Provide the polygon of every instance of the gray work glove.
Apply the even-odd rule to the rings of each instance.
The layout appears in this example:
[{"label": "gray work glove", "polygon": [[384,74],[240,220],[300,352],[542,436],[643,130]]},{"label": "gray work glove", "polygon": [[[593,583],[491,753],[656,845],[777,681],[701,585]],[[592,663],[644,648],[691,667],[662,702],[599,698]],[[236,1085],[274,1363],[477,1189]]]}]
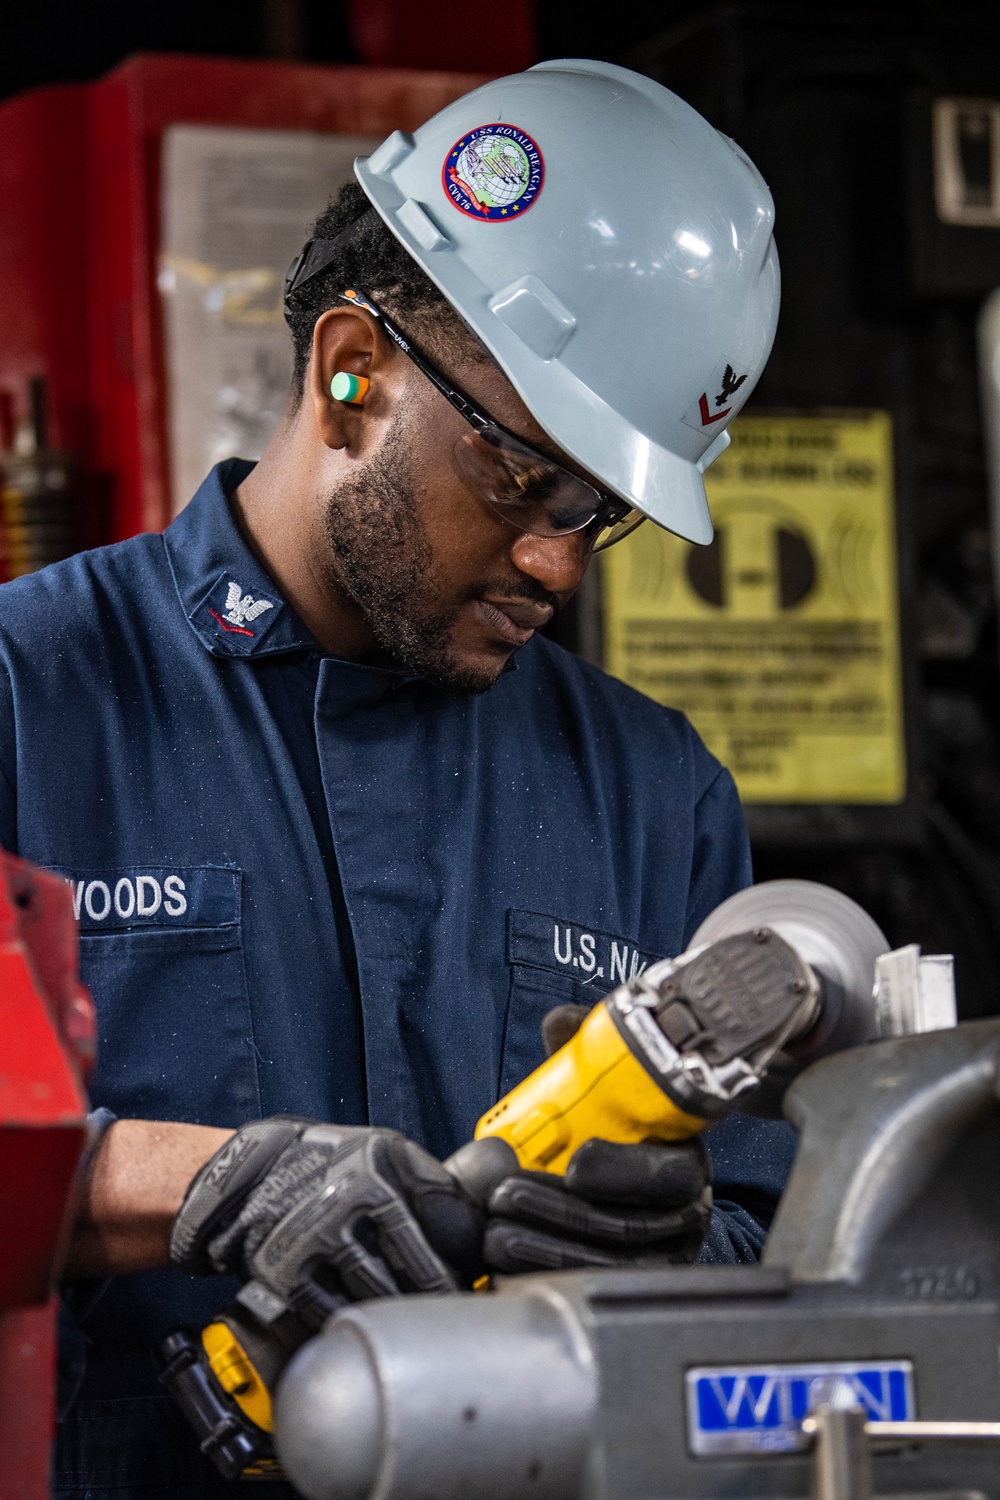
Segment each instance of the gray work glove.
[{"label": "gray work glove", "polygon": [[[495,1136],[468,1144],[446,1163],[470,1197],[480,1202],[487,1214],[483,1257],[489,1269],[501,1273],[652,1264],[688,1264],[695,1260],[711,1219],[710,1158],[700,1138],[674,1144],[653,1140],[626,1145],[595,1139],[579,1147],[570,1160],[565,1176],[520,1169],[512,1148]],[[543,1023],[543,1038],[549,1055],[569,1040],[588,1012],[586,1007],[566,1005],[548,1014]]]},{"label": "gray work glove", "polygon": [[190,1185],[172,1230],[171,1260],[191,1273],[230,1273],[263,1286],[309,1327],[318,1327],[347,1300],[421,1292],[451,1291],[467,1285],[481,1272],[482,1216],[436,1159],[394,1130],[341,1126],[277,1117],[243,1126],[198,1173]]}]

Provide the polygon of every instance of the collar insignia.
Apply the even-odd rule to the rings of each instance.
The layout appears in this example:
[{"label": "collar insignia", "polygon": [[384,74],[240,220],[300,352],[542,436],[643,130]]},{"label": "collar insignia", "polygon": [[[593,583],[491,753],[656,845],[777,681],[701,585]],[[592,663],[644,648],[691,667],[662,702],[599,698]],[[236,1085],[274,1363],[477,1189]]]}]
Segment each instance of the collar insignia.
[{"label": "collar insignia", "polygon": [[240,585],[234,581],[229,581],[224,617],[232,626],[241,627],[253,621],[266,611],[274,607],[271,601],[264,599],[253,599],[249,593],[244,595]]}]

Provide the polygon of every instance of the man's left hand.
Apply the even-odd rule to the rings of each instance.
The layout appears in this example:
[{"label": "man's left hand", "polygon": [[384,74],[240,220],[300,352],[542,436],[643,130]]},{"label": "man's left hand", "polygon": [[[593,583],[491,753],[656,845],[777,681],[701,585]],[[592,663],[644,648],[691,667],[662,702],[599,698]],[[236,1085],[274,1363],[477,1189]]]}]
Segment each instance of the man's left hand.
[{"label": "man's left hand", "polygon": [[648,1264],[689,1264],[696,1258],[712,1213],[708,1154],[700,1138],[674,1145],[656,1140],[625,1145],[594,1139],[581,1146],[572,1157],[564,1178],[543,1172],[518,1170],[505,1178],[490,1194],[483,1257],[491,1270],[500,1273]]}]

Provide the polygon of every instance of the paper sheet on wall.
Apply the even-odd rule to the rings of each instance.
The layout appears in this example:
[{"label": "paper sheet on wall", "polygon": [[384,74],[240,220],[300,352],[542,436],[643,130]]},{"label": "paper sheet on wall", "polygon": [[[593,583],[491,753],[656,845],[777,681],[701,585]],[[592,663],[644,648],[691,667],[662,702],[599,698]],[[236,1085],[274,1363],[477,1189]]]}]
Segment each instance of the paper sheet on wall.
[{"label": "paper sheet on wall", "polygon": [[906,794],[900,669],[891,425],[888,413],[870,411],[811,415],[745,415],[734,421],[731,446],[705,476],[716,533],[711,547],[696,547],[648,524],[607,554],[602,573],[606,669],[651,697],[686,712],[713,752],[732,770],[744,800],[761,803],[811,802],[896,803]]},{"label": "paper sheet on wall", "polygon": [[291,345],[280,307],[286,266],[306,240],[311,223],[342,184],[351,178],[354,157],[372,152],[379,138],[302,132],[182,125],[170,127],[163,136],[159,285],[163,300],[172,511],[181,510],[213,464],[227,456],[259,457],[275,427],[287,395],[292,369]]}]

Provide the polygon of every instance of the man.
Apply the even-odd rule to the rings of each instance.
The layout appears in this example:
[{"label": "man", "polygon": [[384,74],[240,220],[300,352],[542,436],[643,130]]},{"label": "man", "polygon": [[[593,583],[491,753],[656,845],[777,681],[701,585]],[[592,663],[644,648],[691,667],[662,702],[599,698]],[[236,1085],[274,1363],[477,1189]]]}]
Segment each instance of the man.
[{"label": "man", "polygon": [[[704,916],[750,877],[745,832],[733,784],[686,724],[538,635],[579,585],[593,552],[649,517],[699,542],[711,536],[701,474],[768,357],[778,306],[768,190],[745,157],[665,89],[619,68],[584,62],[546,65],[458,100],[413,137],[391,136],[326,213],[290,278],[286,305],[297,361],[289,408],[261,462],[220,464],[169,531],[76,558],[6,588],[0,603],[0,841],[71,879],[80,916],[82,967],[99,1009],[99,1054],[92,1095],[105,1130],[89,1168],[70,1257],[70,1300],[86,1339],[85,1374],[62,1426],[55,1493],[204,1494],[214,1477],[156,1383],[150,1353],[173,1326],[204,1323],[233,1294],[234,1280],[184,1271],[250,1273],[280,1226],[295,1310],[314,1323],[339,1297],[468,1283],[478,1271],[695,1253],[704,1175],[695,1148],[638,1146],[583,1162],[563,1187],[511,1179],[472,1208],[435,1162],[469,1139],[479,1115],[542,1059],[541,1020],[562,1004],[586,1005],[652,958],[681,951]],[[704,1257],[753,1259],[789,1162],[788,1128],[743,1120],[712,1132],[716,1204]],[[325,1256],[293,1216],[315,1223],[343,1161],[368,1206]]]}]

